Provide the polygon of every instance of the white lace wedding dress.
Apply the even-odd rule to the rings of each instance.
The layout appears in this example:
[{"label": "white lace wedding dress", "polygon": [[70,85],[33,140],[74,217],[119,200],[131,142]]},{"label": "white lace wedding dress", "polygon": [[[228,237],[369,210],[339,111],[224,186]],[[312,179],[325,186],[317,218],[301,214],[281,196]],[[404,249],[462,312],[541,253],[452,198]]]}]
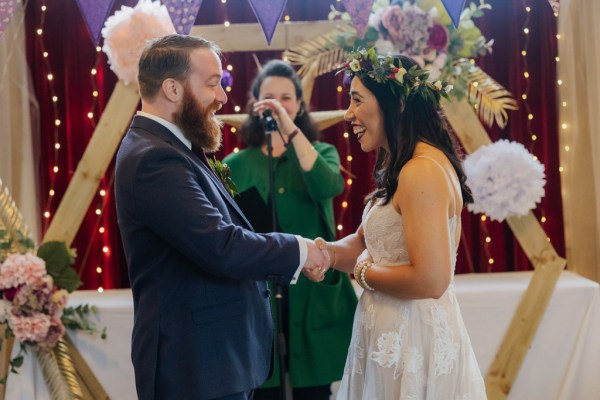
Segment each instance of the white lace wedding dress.
[{"label": "white lace wedding dress", "polygon": [[[456,259],[455,233],[457,228],[457,216],[449,219],[450,241],[452,260],[452,282],[440,299],[401,300],[376,291],[363,293],[356,311],[351,342],[342,381],[337,396],[337,400],[475,400],[486,399],[484,383],[461,315],[454,289],[454,270]],[[377,205],[364,209],[363,224],[367,248],[375,263],[382,265],[389,264],[405,264],[410,262],[403,233],[402,218],[390,202],[386,205]]]}]

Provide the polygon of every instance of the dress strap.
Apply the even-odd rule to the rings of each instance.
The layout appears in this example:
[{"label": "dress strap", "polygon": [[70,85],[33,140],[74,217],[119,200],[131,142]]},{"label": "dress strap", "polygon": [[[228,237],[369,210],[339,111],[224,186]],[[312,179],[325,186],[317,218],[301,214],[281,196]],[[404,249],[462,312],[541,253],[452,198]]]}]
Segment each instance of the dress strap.
[{"label": "dress strap", "polygon": [[448,175],[453,182],[454,183],[458,183],[456,179],[451,175],[449,173],[438,161],[431,157],[424,155],[417,155],[419,156],[415,156],[415,158],[424,158],[429,160],[435,163],[443,172],[447,177]]},{"label": "dress strap", "polygon": [[[431,157],[424,155],[417,155],[419,156],[415,156],[415,158],[424,158],[429,160],[436,164],[442,171],[450,180],[452,182],[450,186],[454,186],[454,190],[457,190],[459,195],[461,192],[460,185],[458,181],[458,177],[454,178],[438,161]],[[453,218],[457,216],[456,209],[456,203],[455,206]],[[456,202],[456,198],[454,201]]]}]

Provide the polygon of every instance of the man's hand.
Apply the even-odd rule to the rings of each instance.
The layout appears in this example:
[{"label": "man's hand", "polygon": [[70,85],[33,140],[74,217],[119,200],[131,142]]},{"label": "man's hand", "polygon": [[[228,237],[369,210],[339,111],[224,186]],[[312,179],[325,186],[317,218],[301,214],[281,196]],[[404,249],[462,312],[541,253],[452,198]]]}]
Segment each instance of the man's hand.
[{"label": "man's hand", "polygon": [[324,279],[324,275],[329,266],[329,257],[326,250],[320,249],[314,241],[306,239],[307,247],[308,251],[306,263],[303,267],[303,272],[307,278],[318,283]]}]

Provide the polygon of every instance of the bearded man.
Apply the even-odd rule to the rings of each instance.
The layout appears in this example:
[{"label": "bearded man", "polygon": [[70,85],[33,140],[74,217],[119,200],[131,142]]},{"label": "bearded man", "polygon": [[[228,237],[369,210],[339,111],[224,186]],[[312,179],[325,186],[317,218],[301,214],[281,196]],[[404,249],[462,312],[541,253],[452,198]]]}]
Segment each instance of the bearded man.
[{"label": "bearded man", "polygon": [[328,265],[328,257],[311,241],[291,235],[278,233],[256,234],[207,161],[205,152],[215,152],[221,145],[221,127],[214,114],[228,101],[221,84],[222,71],[219,48],[213,43],[198,37],[170,35],[151,41],[140,58],[138,79],[143,108],[134,118],[117,154],[115,188],[118,220],[127,262],[134,303],[134,325],[132,337],[132,359],[135,372],[137,395],[141,399],[250,399],[254,388],[263,383],[269,374],[273,341],[271,313],[266,280],[293,284],[302,270],[312,280],[321,280]]}]

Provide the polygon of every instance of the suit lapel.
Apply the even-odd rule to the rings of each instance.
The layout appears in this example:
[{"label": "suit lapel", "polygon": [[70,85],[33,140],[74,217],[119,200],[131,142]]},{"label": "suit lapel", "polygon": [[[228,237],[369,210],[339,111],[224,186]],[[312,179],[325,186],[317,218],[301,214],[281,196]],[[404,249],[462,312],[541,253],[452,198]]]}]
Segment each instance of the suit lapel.
[{"label": "suit lapel", "polygon": [[140,128],[162,139],[190,157],[194,160],[204,174],[211,180],[223,199],[237,212],[239,216],[250,229],[253,229],[252,226],[236,203],[228,192],[223,183],[216,175],[209,165],[177,138],[171,131],[161,124],[155,121],[145,117],[137,115],[134,118],[131,125],[132,128]]}]

